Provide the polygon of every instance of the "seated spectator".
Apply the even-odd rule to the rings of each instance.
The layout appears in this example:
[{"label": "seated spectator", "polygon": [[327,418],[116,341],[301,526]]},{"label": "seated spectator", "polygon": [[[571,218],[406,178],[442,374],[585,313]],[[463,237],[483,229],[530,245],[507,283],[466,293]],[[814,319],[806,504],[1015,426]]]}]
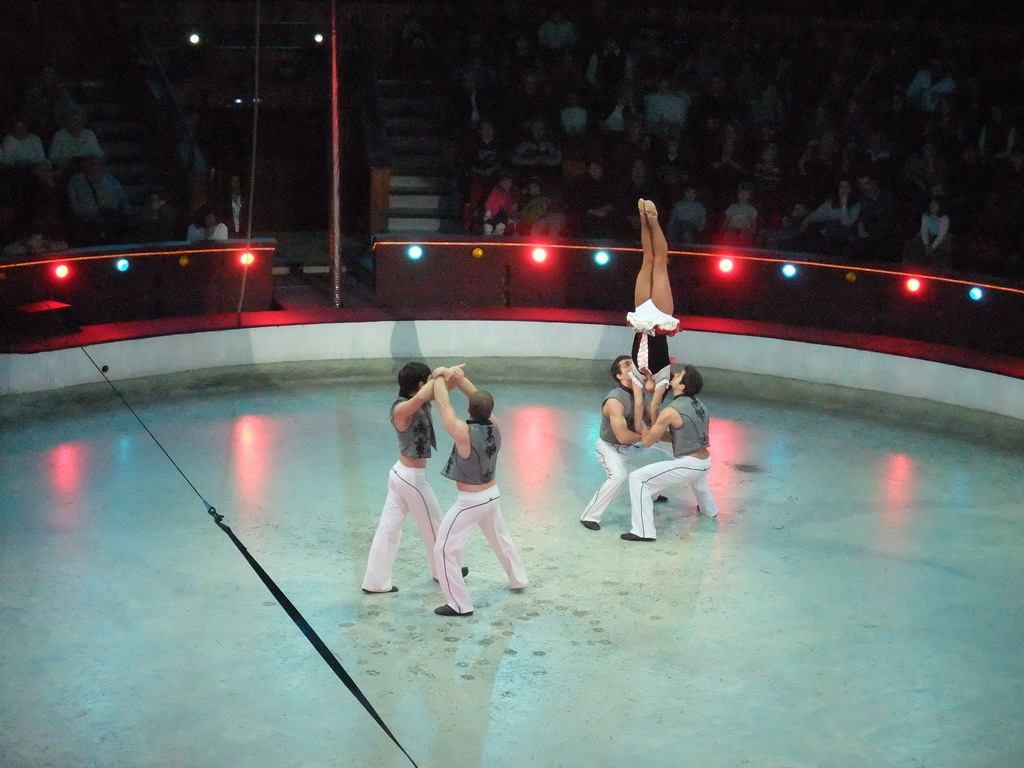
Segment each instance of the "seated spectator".
[{"label": "seated spectator", "polygon": [[5,262],[26,257],[33,257],[62,252],[68,249],[68,244],[63,241],[46,239],[42,233],[34,233],[23,239],[7,244],[0,255]]},{"label": "seated spectator", "polygon": [[563,133],[568,136],[578,136],[586,132],[588,127],[588,113],[586,108],[582,106],[579,93],[575,91],[571,91],[566,94],[565,106],[560,109],[560,123]]},{"label": "seated spectator", "polygon": [[248,206],[243,191],[241,177],[237,174],[230,177],[225,209],[230,212],[228,220],[229,236],[232,240],[246,237],[248,233]]},{"label": "seated spectator", "polygon": [[632,80],[635,64],[633,57],[622,48],[614,33],[606,33],[595,51],[590,55],[586,71],[586,80],[590,85],[596,98],[600,98],[604,95],[617,93],[620,85],[623,81]]},{"label": "seated spectator", "polygon": [[781,135],[786,125],[788,117],[788,108],[779,97],[778,88],[773,82],[764,87],[761,97],[750,102],[748,118],[750,124],[758,127],[766,126],[772,129],[775,136]]},{"label": "seated spectator", "polygon": [[865,159],[874,177],[888,184],[893,181],[893,152],[889,139],[880,131],[875,131],[871,135],[865,155]]},{"label": "seated spectator", "polygon": [[762,230],[759,237],[762,246],[774,250],[781,250],[796,251],[809,249],[805,234],[804,221],[808,215],[808,209],[803,203],[797,202],[789,212],[781,217],[778,227],[770,230]]},{"label": "seated spectator", "polygon": [[508,118],[508,124],[510,132],[518,136],[520,132],[529,133],[531,123],[539,117],[547,122],[548,118],[554,114],[554,107],[550,99],[544,90],[542,77],[537,71],[530,71],[523,74],[514,92],[508,95],[504,110]]},{"label": "seated spectator", "polygon": [[529,180],[524,194],[521,199],[519,219],[522,225],[522,234],[536,237],[545,235],[558,238],[564,229],[566,218],[564,214],[556,210],[555,203],[551,198],[543,192],[541,179],[534,177]]},{"label": "seated spectator", "polygon": [[738,185],[736,201],[728,206],[725,210],[721,233],[722,241],[725,244],[748,247],[753,245],[758,227],[758,211],[750,202],[752,194],[752,186],[746,182]]},{"label": "seated spectator", "polygon": [[734,121],[729,121],[723,125],[714,137],[713,143],[709,149],[709,160],[706,171],[710,179],[713,179],[719,189],[728,189],[737,183],[740,178],[747,173],[748,162],[740,133],[739,125]]},{"label": "seated spectator", "polygon": [[994,104],[989,111],[989,115],[980,129],[978,136],[978,149],[983,160],[988,161],[1005,160],[1009,157],[1016,143],[1016,127],[1008,120],[1002,107]]},{"label": "seated spectator", "polygon": [[132,238],[141,243],[152,242],[163,242],[175,240],[177,217],[171,206],[163,199],[159,192],[151,190],[146,195],[143,207],[134,220],[132,230]]},{"label": "seated spectator", "polygon": [[573,47],[578,40],[578,32],[574,23],[566,17],[565,12],[559,8],[555,8],[551,16],[539,25],[537,36],[538,42],[542,49],[551,53],[559,52]]},{"label": "seated spectator", "polygon": [[82,245],[93,245],[117,242],[125,230],[130,209],[123,187],[106,169],[104,158],[100,155],[93,155],[83,158],[83,171],[72,176],[68,183],[67,190],[69,209],[74,219],[73,226],[75,242]]},{"label": "seated spectator", "polygon": [[581,236],[595,238],[615,237],[618,233],[614,213],[616,209],[616,193],[604,177],[604,166],[600,160],[594,158],[587,163],[586,174],[573,191],[572,199],[576,210],[576,219],[579,223]]},{"label": "seated spectator", "polygon": [[854,261],[894,261],[897,257],[893,250],[895,202],[892,195],[880,186],[876,178],[869,173],[864,173],[858,181],[861,194],[861,208],[856,225],[856,235],[846,252],[846,257]]},{"label": "seated spectator", "polygon": [[[646,163],[649,157],[650,149],[650,138],[645,131],[641,118],[631,118],[626,125],[626,130],[622,133],[610,134],[605,137],[606,156],[608,170],[617,177],[626,175],[630,173],[635,160],[640,159]],[[635,203],[628,207],[633,211],[638,211]],[[638,231],[639,227],[635,227],[634,232]]]},{"label": "seated spectator", "polygon": [[945,185],[947,178],[947,164],[936,155],[934,144],[926,142],[917,153],[910,155],[907,159],[904,166],[904,179],[908,186],[916,192],[927,194],[936,185]]},{"label": "seated spectator", "polygon": [[628,180],[621,190],[616,204],[617,210],[622,216],[620,220],[620,231],[622,237],[637,238],[641,224],[639,211],[635,201],[640,199],[653,200],[657,198],[657,188],[648,178],[646,162],[642,158],[636,157],[630,165]]},{"label": "seated spectator", "polygon": [[917,72],[906,90],[906,97],[926,112],[930,113],[934,111],[940,98],[947,96],[956,92],[956,83],[946,67],[940,59],[933,57],[928,64]]},{"label": "seated spectator", "polygon": [[555,143],[548,137],[544,120],[540,118],[534,118],[529,125],[529,135],[517,144],[510,155],[510,163],[519,168],[535,172],[560,166],[562,161],[562,152]]},{"label": "seated spectator", "polygon": [[186,238],[187,242],[214,241],[225,241],[229,239],[228,227],[223,223],[214,207],[210,205],[204,205],[197,210],[193,223],[189,225]]},{"label": "seated spectator", "polygon": [[683,199],[676,202],[673,206],[668,224],[667,236],[668,242],[690,245],[701,241],[701,235],[705,230],[707,222],[707,209],[697,198],[697,189],[692,185],[686,185]]},{"label": "seated spectator", "polygon": [[486,196],[497,182],[502,171],[503,148],[499,143],[494,126],[490,121],[481,121],[477,131],[477,137],[460,161],[460,178],[464,192],[463,224],[465,231],[470,232],[474,229],[474,220],[480,213],[482,204]]},{"label": "seated spectator", "polygon": [[844,179],[838,182],[836,193],[823,202],[820,206],[804,218],[799,231],[812,233],[815,237],[809,244],[810,248],[834,254],[853,241],[855,234],[855,225],[860,212],[860,204],[853,199],[853,186],[850,180]]},{"label": "seated spectator", "polygon": [[32,166],[46,162],[46,157],[40,137],[30,132],[27,121],[23,118],[18,118],[13,121],[11,132],[4,137],[0,151],[0,163],[6,166]]},{"label": "seated spectator", "polygon": [[597,114],[602,130],[613,133],[623,133],[630,120],[640,118],[640,110],[636,102],[633,84],[629,81],[623,81],[617,86],[616,96],[613,102],[606,102]]},{"label": "seated spectator", "polygon": [[667,138],[658,152],[653,155],[650,163],[655,181],[659,186],[659,195],[655,198],[645,198],[657,200],[675,200],[682,196],[683,189],[679,186],[687,180],[687,173],[682,156],[679,150],[679,140],[675,138]]},{"label": "seated spectator", "polygon": [[671,81],[667,76],[658,80],[657,90],[646,95],[644,99],[644,117],[649,133],[653,136],[660,138],[678,138],[682,132],[686,122],[690,104],[690,96],[686,93],[681,94],[673,91]]},{"label": "seated spectator", "polygon": [[933,198],[929,201],[928,210],[921,215],[920,229],[918,235],[908,241],[904,248],[903,263],[907,265],[926,265],[948,270],[952,265],[953,240],[950,230],[950,218],[946,212],[943,201],[937,198]]},{"label": "seated spectator", "polygon": [[49,158],[59,173],[63,172],[75,158],[80,160],[88,156],[103,156],[103,152],[94,132],[86,127],[85,114],[80,111],[74,111],[68,117],[66,126],[55,133],[50,145]]},{"label": "seated spectator", "polygon": [[515,187],[512,173],[505,172],[500,175],[499,183],[491,190],[484,202],[483,225],[484,234],[501,236],[514,230],[517,219],[519,202],[519,190]]},{"label": "seated spectator", "polygon": [[64,121],[56,119],[57,111],[56,106],[61,95],[62,87],[57,71],[51,66],[47,66],[31,80],[24,93],[24,111],[26,119],[44,135],[50,135],[60,127],[64,125]]},{"label": "seated spectator", "polygon": [[489,90],[479,87],[477,74],[471,69],[461,72],[458,88],[454,90],[449,99],[449,128],[458,140],[475,132],[483,121],[495,122],[500,116],[500,106]]}]

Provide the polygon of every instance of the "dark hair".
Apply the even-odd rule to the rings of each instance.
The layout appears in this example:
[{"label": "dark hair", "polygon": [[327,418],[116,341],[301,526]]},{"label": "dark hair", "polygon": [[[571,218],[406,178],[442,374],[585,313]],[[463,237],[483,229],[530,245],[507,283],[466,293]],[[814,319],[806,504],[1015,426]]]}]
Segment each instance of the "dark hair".
[{"label": "dark hair", "polygon": [[484,390],[478,390],[469,395],[469,405],[468,410],[469,414],[474,421],[483,421],[489,419],[493,410],[494,402],[492,395],[488,392]]},{"label": "dark hair", "polygon": [[616,357],[612,363],[610,370],[612,378],[616,380],[621,371],[620,366],[622,361],[632,359],[630,355],[621,355]]},{"label": "dark hair", "polygon": [[432,371],[423,362],[408,362],[399,372],[397,378],[399,386],[399,396],[412,398],[419,389],[422,383],[429,380]]},{"label": "dark hair", "polygon": [[205,219],[208,215],[212,214],[216,215],[219,220],[220,218],[216,210],[212,205],[206,204],[197,209],[194,220],[195,224],[200,227],[205,226]]},{"label": "dark hair", "polygon": [[680,383],[685,387],[684,392],[684,396],[694,397],[699,395],[703,388],[703,378],[699,371],[692,365],[686,364],[684,368],[683,376]]}]

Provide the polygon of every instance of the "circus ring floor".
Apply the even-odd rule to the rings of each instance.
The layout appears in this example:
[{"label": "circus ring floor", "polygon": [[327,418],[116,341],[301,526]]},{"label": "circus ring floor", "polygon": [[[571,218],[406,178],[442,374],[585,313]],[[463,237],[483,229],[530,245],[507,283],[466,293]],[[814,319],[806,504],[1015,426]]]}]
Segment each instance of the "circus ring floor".
[{"label": "circus ring floor", "polygon": [[[917,359],[795,342],[687,331],[672,342],[673,354],[704,367],[713,422],[712,486],[722,510],[717,520],[697,516],[688,490],[658,507],[659,539],[651,544],[627,544],[628,503],[620,496],[597,533],[578,525],[579,511],[604,477],[593,455],[600,399],[611,386],[606,362],[629,342],[624,328],[597,325],[541,332],[531,324],[426,321],[208,332],[87,347],[183,471],[320,634],[419,766],[1004,766],[1024,763],[1020,732],[1024,572],[1019,379]],[[6,766],[401,766],[410,764],[324,664],[209,516],[201,501],[77,348],[7,362],[2,414],[0,555],[0,764]],[[442,601],[411,522],[396,563],[397,594],[367,597],[358,589],[395,451],[385,420],[400,363],[417,356],[432,364],[465,361],[471,379],[494,392],[506,435],[499,471],[503,510],[532,581],[524,593],[512,593],[483,538],[475,534],[466,555],[476,613],[458,621],[431,613]],[[444,509],[455,495],[435,458],[427,472]],[[465,337],[477,339],[476,356],[465,358]]]}]

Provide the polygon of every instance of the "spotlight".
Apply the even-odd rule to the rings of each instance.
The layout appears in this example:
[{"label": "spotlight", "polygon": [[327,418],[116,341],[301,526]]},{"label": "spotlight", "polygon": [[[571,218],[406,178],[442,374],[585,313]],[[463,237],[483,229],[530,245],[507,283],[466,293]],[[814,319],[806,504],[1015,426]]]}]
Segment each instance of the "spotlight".
[{"label": "spotlight", "polygon": [[123,258],[117,260],[115,264],[117,271],[122,272],[128,271],[129,264],[128,260]]},{"label": "spotlight", "polygon": [[324,40],[324,35],[320,33],[316,33],[313,37],[314,42],[318,44],[322,44]]},{"label": "spotlight", "polygon": [[54,275],[59,279],[64,279],[68,276],[70,272],[69,267],[65,264],[60,264],[54,268]]},{"label": "spotlight", "polygon": [[914,293],[918,292],[922,286],[920,280],[916,278],[910,278],[906,281],[905,286],[909,292]]},{"label": "spotlight", "polygon": [[723,273],[727,273],[731,272],[734,268],[734,264],[731,258],[722,258],[718,263],[718,269]]},{"label": "spotlight", "polygon": [[233,103],[237,105],[240,105],[244,103],[244,99],[240,97],[237,97],[233,99]]},{"label": "spotlight", "polygon": [[194,32],[189,35],[188,41],[193,45],[198,45],[201,41],[201,36],[197,33]]},{"label": "spotlight", "polygon": [[601,266],[607,265],[610,260],[609,254],[605,251],[599,251],[594,254],[594,259],[595,263]]},{"label": "spotlight", "polygon": [[483,249],[479,247],[472,248],[471,254],[473,257],[478,259],[482,257],[484,253]]},{"label": "spotlight", "polygon": [[244,252],[239,256],[240,263],[244,266],[248,266],[254,263],[255,259],[254,255],[250,252]]},{"label": "spotlight", "polygon": [[781,270],[783,275],[788,278],[794,277],[797,273],[797,269],[795,265],[786,263]]},{"label": "spotlight", "polygon": [[535,248],[532,253],[532,258],[534,262],[538,263],[542,263],[546,260],[547,256],[546,251],[542,248]]},{"label": "spotlight", "polygon": [[187,267],[190,261],[188,256],[184,256],[179,257],[178,262],[181,267]]},{"label": "spotlight", "polygon": [[417,260],[421,258],[423,254],[423,250],[421,246],[417,245],[413,245],[408,248],[407,253],[408,258],[413,260]]},{"label": "spotlight", "polygon": [[969,295],[972,300],[978,301],[983,297],[984,293],[981,288],[977,287],[972,287],[969,292]]},{"label": "spotlight", "polygon": [[856,273],[852,272],[847,272],[845,276],[846,280],[851,283],[855,282],[857,278]]}]

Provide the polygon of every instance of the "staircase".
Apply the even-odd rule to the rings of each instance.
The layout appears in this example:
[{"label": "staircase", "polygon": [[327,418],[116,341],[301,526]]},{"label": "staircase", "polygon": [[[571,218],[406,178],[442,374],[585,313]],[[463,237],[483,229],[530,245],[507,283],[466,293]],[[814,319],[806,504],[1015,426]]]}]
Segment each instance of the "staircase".
[{"label": "staircase", "polygon": [[389,203],[388,231],[428,234],[461,232],[459,193],[453,159],[453,148],[446,139],[443,122],[444,106],[436,85],[428,80],[377,80],[381,110],[392,155],[392,168]]},{"label": "staircase", "polygon": [[154,134],[143,106],[135,102],[119,85],[101,80],[90,80],[79,83],[76,98],[85,110],[89,127],[95,132],[106,159],[107,170],[121,183],[130,204],[134,207],[142,206],[147,191],[154,189],[181,211],[182,193],[166,176],[165,150]]}]

